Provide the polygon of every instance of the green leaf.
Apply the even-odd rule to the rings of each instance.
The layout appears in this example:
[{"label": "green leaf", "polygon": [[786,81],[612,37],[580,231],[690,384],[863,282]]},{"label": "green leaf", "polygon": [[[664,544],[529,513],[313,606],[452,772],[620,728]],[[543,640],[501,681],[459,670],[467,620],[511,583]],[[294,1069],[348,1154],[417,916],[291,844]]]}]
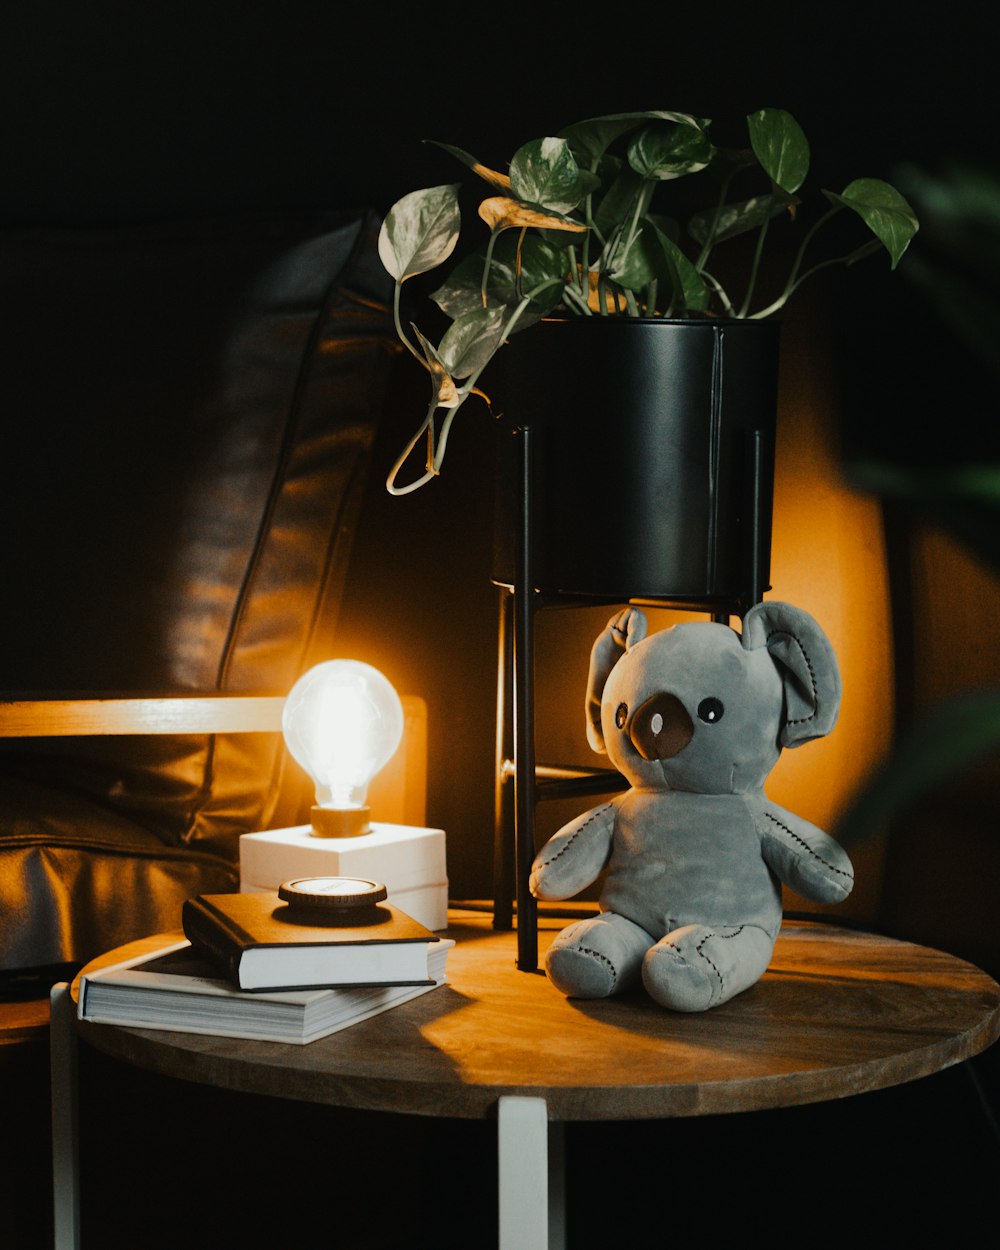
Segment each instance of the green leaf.
[{"label": "green leaf", "polygon": [[903,195],[888,183],[878,179],[859,179],[850,183],[841,194],[823,191],[830,201],[851,209],[859,215],[890,254],[891,268],[895,268],[918,229],[918,221],[913,209]]},{"label": "green leaf", "polygon": [[724,205],[719,212],[717,222],[715,208],[693,214],[688,223],[688,233],[698,244],[704,244],[714,223],[713,242],[719,242],[757,228],[766,221],[783,213],[800,202],[797,197],[790,195],[779,188],[770,194],[752,197],[742,202]]},{"label": "green leaf", "polygon": [[438,348],[440,359],[453,377],[460,379],[466,378],[482,369],[489,361],[501,343],[507,312],[505,308],[492,307],[464,314],[454,321],[442,338]]},{"label": "green leaf", "polygon": [[989,689],[952,697],[935,707],[902,738],[885,763],[861,790],[838,823],[837,837],[847,844],[886,830],[887,825],[915,802],[1000,745],[1000,690]]},{"label": "green leaf", "polygon": [[522,145],[511,160],[511,190],[516,198],[563,214],[572,211],[588,193],[599,185],[599,180],[593,175],[581,170],[567,142],[559,137],[545,137]]},{"label": "green leaf", "polygon": [[778,109],[764,109],[747,116],[751,146],[763,169],[777,186],[790,193],[800,189],[808,171],[810,159],[809,145],[801,128],[789,112]]},{"label": "green leaf", "polygon": [[673,293],[674,310],[704,311],[708,305],[710,293],[704,280],[680,248],[648,219],[642,226],[627,253],[617,258],[609,275],[620,287],[639,293],[655,280]]},{"label": "green leaf", "polygon": [[559,302],[563,286],[571,277],[569,257],[565,249],[554,246],[545,238],[530,233],[523,239],[520,250],[520,280],[518,284],[518,266],[517,240],[514,235],[505,235],[494,249],[488,290],[491,297],[513,308],[527,294],[543,286],[547,287],[531,304],[536,315],[552,309]]},{"label": "green leaf", "polygon": [[694,118],[682,123],[658,121],[645,126],[632,139],[628,148],[629,165],[647,181],[660,181],[677,178],[706,168],[712,157],[713,149],[707,134]]},{"label": "green leaf", "polygon": [[654,231],[640,228],[627,251],[617,250],[611,260],[608,277],[622,288],[639,293],[654,280],[672,281],[672,274],[666,263],[662,250],[656,244]]},{"label": "green leaf", "polygon": [[482,308],[481,280],[482,268],[482,259],[479,255],[468,257],[455,267],[445,282],[429,295],[432,300],[451,320],[456,320],[462,315]]},{"label": "green leaf", "polygon": [[596,227],[606,237],[621,223],[629,219],[633,208],[645,185],[645,180],[629,166],[622,162],[616,162],[614,176],[608,179],[604,193],[596,203],[593,210],[593,220]]},{"label": "green leaf", "polygon": [[679,241],[681,233],[680,224],[675,218],[660,214],[647,214],[646,220],[655,225],[658,231],[675,243]]},{"label": "green leaf", "polygon": [[[569,277],[569,260],[565,251],[552,246],[540,235],[528,234],[522,242],[520,254],[520,288],[517,283],[517,236],[510,232],[500,236],[494,246],[487,290],[490,305],[501,305],[513,310],[524,295],[547,283],[552,282],[531,305],[531,315],[536,319],[556,306],[560,300],[562,286]],[[454,269],[446,282],[430,296],[451,319],[482,308],[481,288],[485,255],[480,251],[463,259]],[[518,331],[529,323],[523,315],[517,324]]]},{"label": "green leaf", "polygon": [[412,192],[398,200],[389,211],[382,223],[378,243],[379,256],[386,270],[398,282],[435,268],[451,255],[459,237],[461,223],[457,184],[449,184]]},{"label": "green leaf", "polygon": [[662,232],[657,230],[657,239],[673,271],[676,307],[675,311],[685,311],[700,312],[706,310],[710,301],[711,293],[704,279],[692,263],[676,244]]},{"label": "green leaf", "polygon": [[614,141],[623,135],[635,130],[651,121],[667,121],[695,127],[707,128],[710,123],[705,119],[698,119],[688,114],[669,111],[650,111],[645,112],[614,114],[595,117],[569,126],[560,131],[560,136],[568,141],[578,161],[592,169]]}]

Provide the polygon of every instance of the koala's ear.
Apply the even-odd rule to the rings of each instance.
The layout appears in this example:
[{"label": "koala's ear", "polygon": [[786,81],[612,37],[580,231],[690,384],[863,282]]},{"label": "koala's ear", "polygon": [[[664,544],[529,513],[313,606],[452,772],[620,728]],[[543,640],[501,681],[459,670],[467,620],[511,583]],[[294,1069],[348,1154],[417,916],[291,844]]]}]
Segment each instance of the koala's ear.
[{"label": "koala's ear", "polygon": [[794,747],[827,734],[834,728],[839,712],[842,689],[838,662],[829,640],[814,618],[804,611],[787,604],[774,602],[758,604],[748,611],[743,621],[742,644],[747,651],[766,646],[781,674],[785,693],[785,719],[779,735],[779,741],[783,747]]},{"label": "koala's ear", "polygon": [[595,641],[591,651],[586,700],[586,723],[588,743],[594,751],[603,753],[606,749],[601,723],[601,701],[606,680],[617,662],[627,649],[643,639],[647,631],[647,621],[643,612],[636,608],[627,608],[614,616]]}]

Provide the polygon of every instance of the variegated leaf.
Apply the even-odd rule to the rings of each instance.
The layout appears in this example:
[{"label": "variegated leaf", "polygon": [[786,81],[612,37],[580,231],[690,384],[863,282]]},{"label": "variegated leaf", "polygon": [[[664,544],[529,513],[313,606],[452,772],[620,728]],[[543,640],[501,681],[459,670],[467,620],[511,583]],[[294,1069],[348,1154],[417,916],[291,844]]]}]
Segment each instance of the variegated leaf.
[{"label": "variegated leaf", "polygon": [[461,316],[450,326],[440,342],[439,355],[453,377],[463,379],[475,374],[487,364],[501,342],[507,314],[504,307],[479,309]]},{"label": "variegated leaf", "polygon": [[774,184],[790,194],[799,189],[806,178],[810,161],[810,150],[804,132],[789,112],[778,109],[762,109],[748,116],[747,121],[752,148],[759,162]]},{"label": "variegated leaf", "polygon": [[391,276],[398,282],[435,268],[450,256],[458,241],[461,224],[457,184],[448,184],[409,193],[394,204],[383,221],[379,234],[378,249],[382,263]]},{"label": "variegated leaf", "polygon": [[511,191],[516,198],[562,214],[572,211],[599,182],[591,174],[583,175],[566,141],[555,137],[546,137],[529,142],[518,149],[511,163]]},{"label": "variegated leaf", "polygon": [[893,270],[898,263],[918,229],[918,221],[912,208],[903,195],[888,183],[878,179],[858,179],[849,184],[841,194],[824,192],[828,199],[851,209],[859,215],[889,253]]}]

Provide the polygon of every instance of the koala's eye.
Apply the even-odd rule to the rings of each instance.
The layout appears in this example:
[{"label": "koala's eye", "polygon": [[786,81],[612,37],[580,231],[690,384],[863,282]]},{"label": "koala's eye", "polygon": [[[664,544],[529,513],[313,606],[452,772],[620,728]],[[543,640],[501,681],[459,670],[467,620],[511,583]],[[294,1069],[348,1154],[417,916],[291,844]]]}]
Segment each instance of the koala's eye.
[{"label": "koala's eye", "polygon": [[623,728],[627,720],[628,712],[627,706],[624,702],[617,706],[615,717],[615,724],[619,729]]},{"label": "koala's eye", "polygon": [[702,700],[698,705],[697,712],[699,719],[706,723],[711,724],[717,723],[722,717],[724,713],[724,707],[721,701],[715,697],[709,697]]}]

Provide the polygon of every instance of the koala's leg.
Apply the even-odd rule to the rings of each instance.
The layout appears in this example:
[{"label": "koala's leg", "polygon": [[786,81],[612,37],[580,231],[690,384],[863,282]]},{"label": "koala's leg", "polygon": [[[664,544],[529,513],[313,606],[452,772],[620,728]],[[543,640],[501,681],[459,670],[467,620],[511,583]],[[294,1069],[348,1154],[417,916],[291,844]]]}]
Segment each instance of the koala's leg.
[{"label": "koala's leg", "polygon": [[644,929],[623,917],[612,912],[573,923],[560,933],[549,948],[545,961],[547,974],[555,986],[568,997],[597,998],[623,992],[639,985],[643,957],[653,944],[653,939]]},{"label": "koala's leg", "polygon": [[768,967],[773,953],[774,939],[762,929],[753,925],[717,927],[689,925],[670,932],[648,951],[642,964],[642,979],[648,994],[661,1005],[676,1011],[695,1012],[702,1011],[725,1002],[757,982]]}]

